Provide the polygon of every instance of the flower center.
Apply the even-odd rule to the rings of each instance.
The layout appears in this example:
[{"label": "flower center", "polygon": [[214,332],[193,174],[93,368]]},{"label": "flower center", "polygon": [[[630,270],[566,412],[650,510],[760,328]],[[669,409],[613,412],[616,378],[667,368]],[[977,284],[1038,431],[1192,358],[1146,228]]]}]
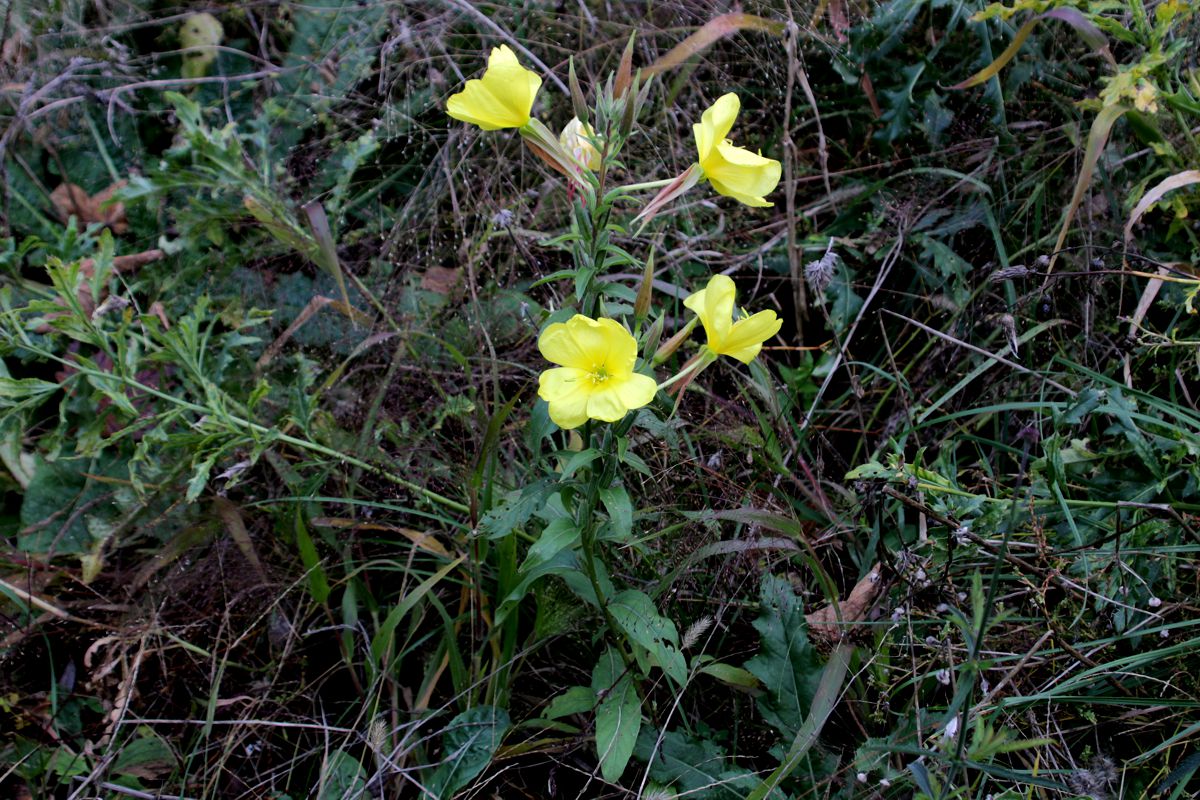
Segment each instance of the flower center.
[{"label": "flower center", "polygon": [[590,372],[590,377],[593,384],[594,385],[602,384],[610,377],[605,364],[594,365]]}]

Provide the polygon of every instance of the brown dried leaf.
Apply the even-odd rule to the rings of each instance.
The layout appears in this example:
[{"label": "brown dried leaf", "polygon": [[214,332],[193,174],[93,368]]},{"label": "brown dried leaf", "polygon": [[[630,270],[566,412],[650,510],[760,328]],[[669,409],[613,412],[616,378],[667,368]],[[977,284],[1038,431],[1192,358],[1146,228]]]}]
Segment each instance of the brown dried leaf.
[{"label": "brown dried leaf", "polygon": [[422,276],[420,288],[429,291],[448,296],[454,293],[456,289],[460,287],[461,277],[461,269],[432,266],[427,269]]},{"label": "brown dried leaf", "polygon": [[827,605],[806,616],[810,636],[836,640],[842,638],[847,623],[860,622],[864,620],[884,588],[881,566],[877,564],[851,591],[846,599],[836,604]]},{"label": "brown dried leaf", "polygon": [[755,30],[782,37],[787,27],[784,23],[741,12],[730,12],[711,19],[649,67],[641,71],[644,76],[650,76],[677,67],[689,58],[702,52],[721,39],[743,30]]},{"label": "brown dried leaf", "polygon": [[106,225],[116,234],[124,234],[128,229],[124,204],[117,202],[110,203],[115,192],[126,185],[126,181],[122,180],[114,183],[95,195],[89,196],[85,190],[73,183],[62,183],[52,192],[50,198],[57,215],[65,223],[73,215],[83,224],[99,223]]}]

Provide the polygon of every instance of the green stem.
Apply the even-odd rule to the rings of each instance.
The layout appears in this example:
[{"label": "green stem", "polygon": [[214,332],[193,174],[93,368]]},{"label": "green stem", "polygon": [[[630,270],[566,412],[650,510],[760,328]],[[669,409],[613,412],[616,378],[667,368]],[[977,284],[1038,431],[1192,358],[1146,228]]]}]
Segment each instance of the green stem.
[{"label": "green stem", "polygon": [[[626,649],[624,636],[608,607],[608,599],[603,592],[599,582],[596,566],[596,508],[599,498],[600,483],[610,474],[609,463],[612,457],[611,445],[612,431],[608,429],[600,449],[602,454],[598,467],[591,468],[589,482],[578,523],[581,531],[581,544],[584,571],[591,585],[607,627],[627,669],[635,667],[632,655]],[[592,442],[589,420],[585,438]]]},{"label": "green stem", "polygon": [[626,192],[639,191],[664,187],[677,179],[677,177],[651,181],[624,185],[616,188],[612,191],[622,193]]}]

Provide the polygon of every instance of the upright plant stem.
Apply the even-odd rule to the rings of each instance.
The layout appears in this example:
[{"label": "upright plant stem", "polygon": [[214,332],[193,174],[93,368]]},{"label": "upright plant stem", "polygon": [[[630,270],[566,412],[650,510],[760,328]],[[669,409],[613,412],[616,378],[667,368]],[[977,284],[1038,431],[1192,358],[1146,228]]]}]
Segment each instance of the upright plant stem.
[{"label": "upright plant stem", "polygon": [[[600,448],[599,468],[591,469],[587,489],[578,520],[581,533],[581,548],[583,556],[583,568],[595,595],[597,602],[613,640],[627,668],[635,666],[631,655],[627,650],[623,634],[608,607],[608,599],[599,583],[596,565],[596,511],[601,485],[609,475],[609,463],[612,457],[611,446],[611,430],[606,430]],[[585,439],[596,444],[588,422]]]}]

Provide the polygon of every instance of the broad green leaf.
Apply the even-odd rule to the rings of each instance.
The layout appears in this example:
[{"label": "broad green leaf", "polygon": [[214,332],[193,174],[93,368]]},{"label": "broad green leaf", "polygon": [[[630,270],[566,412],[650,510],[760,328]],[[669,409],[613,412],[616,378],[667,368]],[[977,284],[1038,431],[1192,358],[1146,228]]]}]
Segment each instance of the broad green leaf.
[{"label": "broad green leaf", "polygon": [[633,752],[641,726],[641,703],[636,688],[621,659],[613,648],[609,648],[602,656],[593,671],[592,688],[598,695],[603,693],[603,698],[596,711],[595,737],[601,772],[605,780],[614,783],[619,780]]},{"label": "broad green leaf", "polygon": [[556,487],[549,481],[543,480],[527,485],[504,502],[488,511],[481,520],[479,527],[481,533],[491,539],[497,539],[509,535],[517,528],[521,527],[533,517]]},{"label": "broad green leaf", "polygon": [[760,684],[759,680],[751,673],[744,669],[723,663],[710,663],[700,667],[699,672],[706,674],[726,684],[743,688],[758,688]]},{"label": "broad green leaf", "polygon": [[477,777],[490,763],[510,726],[510,717],[506,710],[490,706],[477,706],[455,716],[443,732],[443,761],[430,778],[428,788],[438,797],[447,800]]},{"label": "broad green leaf", "polygon": [[550,561],[559,553],[569,548],[573,548],[580,539],[581,533],[573,519],[566,517],[561,517],[551,521],[543,530],[537,541],[531,546],[521,567],[521,572],[527,573],[538,566]]},{"label": "broad green leaf", "polygon": [[630,639],[644,649],[650,663],[645,665],[643,657],[639,654],[639,661],[643,663],[643,667],[656,666],[681,686],[687,679],[687,664],[678,646],[678,633],[673,621],[659,615],[653,601],[645,594],[636,590],[625,590],[611,599],[609,609],[616,623]]},{"label": "broad green leaf", "polygon": [[796,597],[789,582],[783,578],[767,575],[763,581],[760,594],[761,616],[753,623],[761,639],[761,652],[745,664],[747,670],[762,682],[765,694],[758,699],[758,706],[765,720],[786,737],[794,737],[804,722],[821,677],[821,662],[806,633],[807,627],[800,599]]},{"label": "broad green leaf", "polygon": [[343,750],[337,748],[323,766],[318,800],[341,800],[363,796],[367,788],[367,772],[356,758]]},{"label": "broad green leaf", "polygon": [[549,719],[555,719],[591,710],[596,705],[597,693],[593,688],[584,686],[574,686],[554,698],[542,712],[542,717]]},{"label": "broad green leaf", "polygon": [[[672,785],[677,796],[697,800],[742,800],[757,783],[753,773],[747,769],[737,767],[719,745],[707,739],[693,737],[681,731],[668,731],[661,735],[653,728],[645,728],[639,737],[635,753],[639,761],[648,763],[649,776],[659,783]],[[777,795],[778,800],[783,800],[784,795]]]},{"label": "broad green leaf", "polygon": [[840,643],[835,648],[821,675],[807,718],[797,732],[787,753],[779,767],[765,779],[747,796],[747,800],[763,800],[772,794],[788,775],[800,765],[801,761],[817,742],[820,733],[836,705],[846,678],[853,649],[848,643]]},{"label": "broad green leaf", "polygon": [[628,493],[623,486],[614,486],[599,490],[600,498],[609,515],[608,538],[620,541],[627,541],[632,534],[632,527],[633,507]]}]

